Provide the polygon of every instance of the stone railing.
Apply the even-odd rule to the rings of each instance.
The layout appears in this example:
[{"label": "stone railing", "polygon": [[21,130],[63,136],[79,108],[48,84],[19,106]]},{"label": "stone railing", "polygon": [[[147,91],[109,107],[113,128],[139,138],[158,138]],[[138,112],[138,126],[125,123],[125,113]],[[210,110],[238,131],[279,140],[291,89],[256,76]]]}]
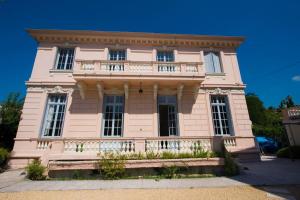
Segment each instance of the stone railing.
[{"label": "stone railing", "polygon": [[151,139],[153,138],[146,139],[145,144],[145,148],[146,152],[152,152],[159,153],[164,151],[168,151],[176,153],[190,153],[196,150],[200,150],[200,149],[212,151],[212,142],[211,138],[179,138],[173,137],[175,138],[157,138]]},{"label": "stone railing", "polygon": [[236,138],[234,137],[224,137],[223,140],[224,146],[227,147],[236,147],[237,145]]},{"label": "stone railing", "polygon": [[101,73],[136,73],[140,74],[141,73],[145,74],[149,73],[150,74],[157,73],[159,74],[172,73],[180,75],[182,73],[186,73],[190,75],[204,74],[203,71],[203,67],[201,62],[196,63],[190,62],[161,62],[127,61],[110,61],[104,60],[106,61],[98,60],[76,60],[75,63],[74,73],[94,74]]},{"label": "stone railing", "polygon": [[104,139],[105,140],[95,139],[91,140],[87,139],[77,139],[71,140],[73,139],[67,139],[69,140],[64,140],[64,152],[68,153],[78,153],[85,152],[83,153],[96,152],[104,152],[127,153],[131,153],[135,152],[135,145],[134,140],[127,139],[123,140],[117,139],[110,139],[112,140]]},{"label": "stone railing", "polygon": [[36,146],[37,150],[47,150],[45,149],[51,148],[51,140],[37,140],[37,148]]}]

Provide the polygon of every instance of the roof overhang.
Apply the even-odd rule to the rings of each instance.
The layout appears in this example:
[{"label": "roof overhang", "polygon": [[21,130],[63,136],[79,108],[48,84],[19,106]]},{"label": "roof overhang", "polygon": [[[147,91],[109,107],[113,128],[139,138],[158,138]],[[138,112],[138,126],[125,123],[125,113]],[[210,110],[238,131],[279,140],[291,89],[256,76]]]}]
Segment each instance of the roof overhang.
[{"label": "roof overhang", "polygon": [[228,36],[216,36],[200,35],[178,34],[147,33],[139,32],[111,32],[97,31],[75,30],[57,30],[35,29],[28,29],[27,31],[36,41],[40,43],[44,42],[65,43],[98,43],[107,44],[132,45],[155,46],[170,46],[205,47],[236,48],[244,41],[244,37]]}]

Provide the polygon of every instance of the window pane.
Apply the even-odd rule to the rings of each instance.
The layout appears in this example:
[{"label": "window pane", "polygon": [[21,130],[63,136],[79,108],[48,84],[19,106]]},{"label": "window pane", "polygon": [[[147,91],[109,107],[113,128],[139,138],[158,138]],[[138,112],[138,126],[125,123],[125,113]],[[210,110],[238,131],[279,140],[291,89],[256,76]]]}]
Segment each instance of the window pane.
[{"label": "window pane", "polygon": [[211,102],[212,112],[213,122],[216,136],[217,135],[225,135],[230,134],[230,127],[229,118],[229,114],[227,111],[227,104],[226,97],[224,96],[211,96]]},{"label": "window pane", "polygon": [[66,100],[66,95],[64,94],[55,95],[57,94],[53,95],[49,95],[48,100],[47,107],[44,118],[43,132],[42,135],[45,136],[59,136],[61,135],[62,127],[64,119],[65,108]]},{"label": "window pane", "polygon": [[105,109],[104,127],[104,131],[103,135],[106,136],[121,136],[122,129],[123,113],[123,109],[124,97],[122,96],[105,96],[104,98],[105,100],[104,105]]},{"label": "window pane", "polygon": [[57,64],[56,69],[61,70],[68,70],[72,69],[73,63],[74,53],[74,49],[66,48],[60,48],[59,50],[58,48],[58,53]]}]

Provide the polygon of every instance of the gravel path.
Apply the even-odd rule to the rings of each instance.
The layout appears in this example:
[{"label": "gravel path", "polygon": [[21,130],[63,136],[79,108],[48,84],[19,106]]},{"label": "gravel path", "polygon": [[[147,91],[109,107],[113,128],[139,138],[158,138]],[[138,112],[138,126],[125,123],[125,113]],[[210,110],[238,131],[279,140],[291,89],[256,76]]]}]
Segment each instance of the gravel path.
[{"label": "gravel path", "polygon": [[248,186],[239,186],[241,187],[218,188],[208,188],[186,189],[129,189],[107,190],[96,190],[64,191],[32,191],[28,192],[8,193],[0,193],[0,199],[11,200],[53,200],[61,199],[66,200],[78,200],[87,199],[91,200],[96,199],[107,200],[105,199],[113,200],[117,199],[128,200],[151,200],[155,199],[159,200],[161,199],[166,200],[170,199],[175,200],[180,200],[187,199],[191,200],[196,199],[224,200],[229,199],[249,200],[251,199],[256,200],[275,199],[279,199],[277,198],[268,197],[268,193],[262,190],[258,189]]}]

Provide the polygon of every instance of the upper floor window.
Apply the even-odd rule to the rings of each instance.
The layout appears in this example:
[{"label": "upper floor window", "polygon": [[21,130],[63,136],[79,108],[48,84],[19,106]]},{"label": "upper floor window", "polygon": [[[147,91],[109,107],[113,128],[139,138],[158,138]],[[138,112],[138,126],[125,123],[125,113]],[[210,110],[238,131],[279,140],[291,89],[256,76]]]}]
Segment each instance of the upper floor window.
[{"label": "upper floor window", "polygon": [[[109,60],[114,61],[122,61],[126,60],[126,51],[124,50],[109,50]],[[107,65],[106,66],[106,70],[111,71],[124,71],[124,63],[122,62],[112,62]]]},{"label": "upper floor window", "polygon": [[71,70],[73,66],[74,52],[74,48],[59,48],[58,51],[57,58],[56,69],[59,70]]},{"label": "upper floor window", "polygon": [[212,96],[211,97],[211,104],[212,112],[213,122],[215,133],[215,135],[230,135],[231,133],[230,115],[229,110],[228,102],[226,96],[214,95]]},{"label": "upper floor window", "polygon": [[43,137],[54,137],[61,136],[65,112],[66,104],[66,94],[52,94],[48,96],[48,100],[45,114],[43,127],[42,134]]},{"label": "upper floor window", "polygon": [[162,62],[174,62],[174,55],[173,51],[157,51],[157,61]]},{"label": "upper floor window", "polygon": [[222,71],[221,69],[220,54],[216,52],[205,52],[204,55],[205,60],[205,64],[206,72],[211,73],[221,73]]},{"label": "upper floor window", "polygon": [[126,51],[124,50],[109,50],[109,60],[120,61],[125,60],[126,58]]}]

